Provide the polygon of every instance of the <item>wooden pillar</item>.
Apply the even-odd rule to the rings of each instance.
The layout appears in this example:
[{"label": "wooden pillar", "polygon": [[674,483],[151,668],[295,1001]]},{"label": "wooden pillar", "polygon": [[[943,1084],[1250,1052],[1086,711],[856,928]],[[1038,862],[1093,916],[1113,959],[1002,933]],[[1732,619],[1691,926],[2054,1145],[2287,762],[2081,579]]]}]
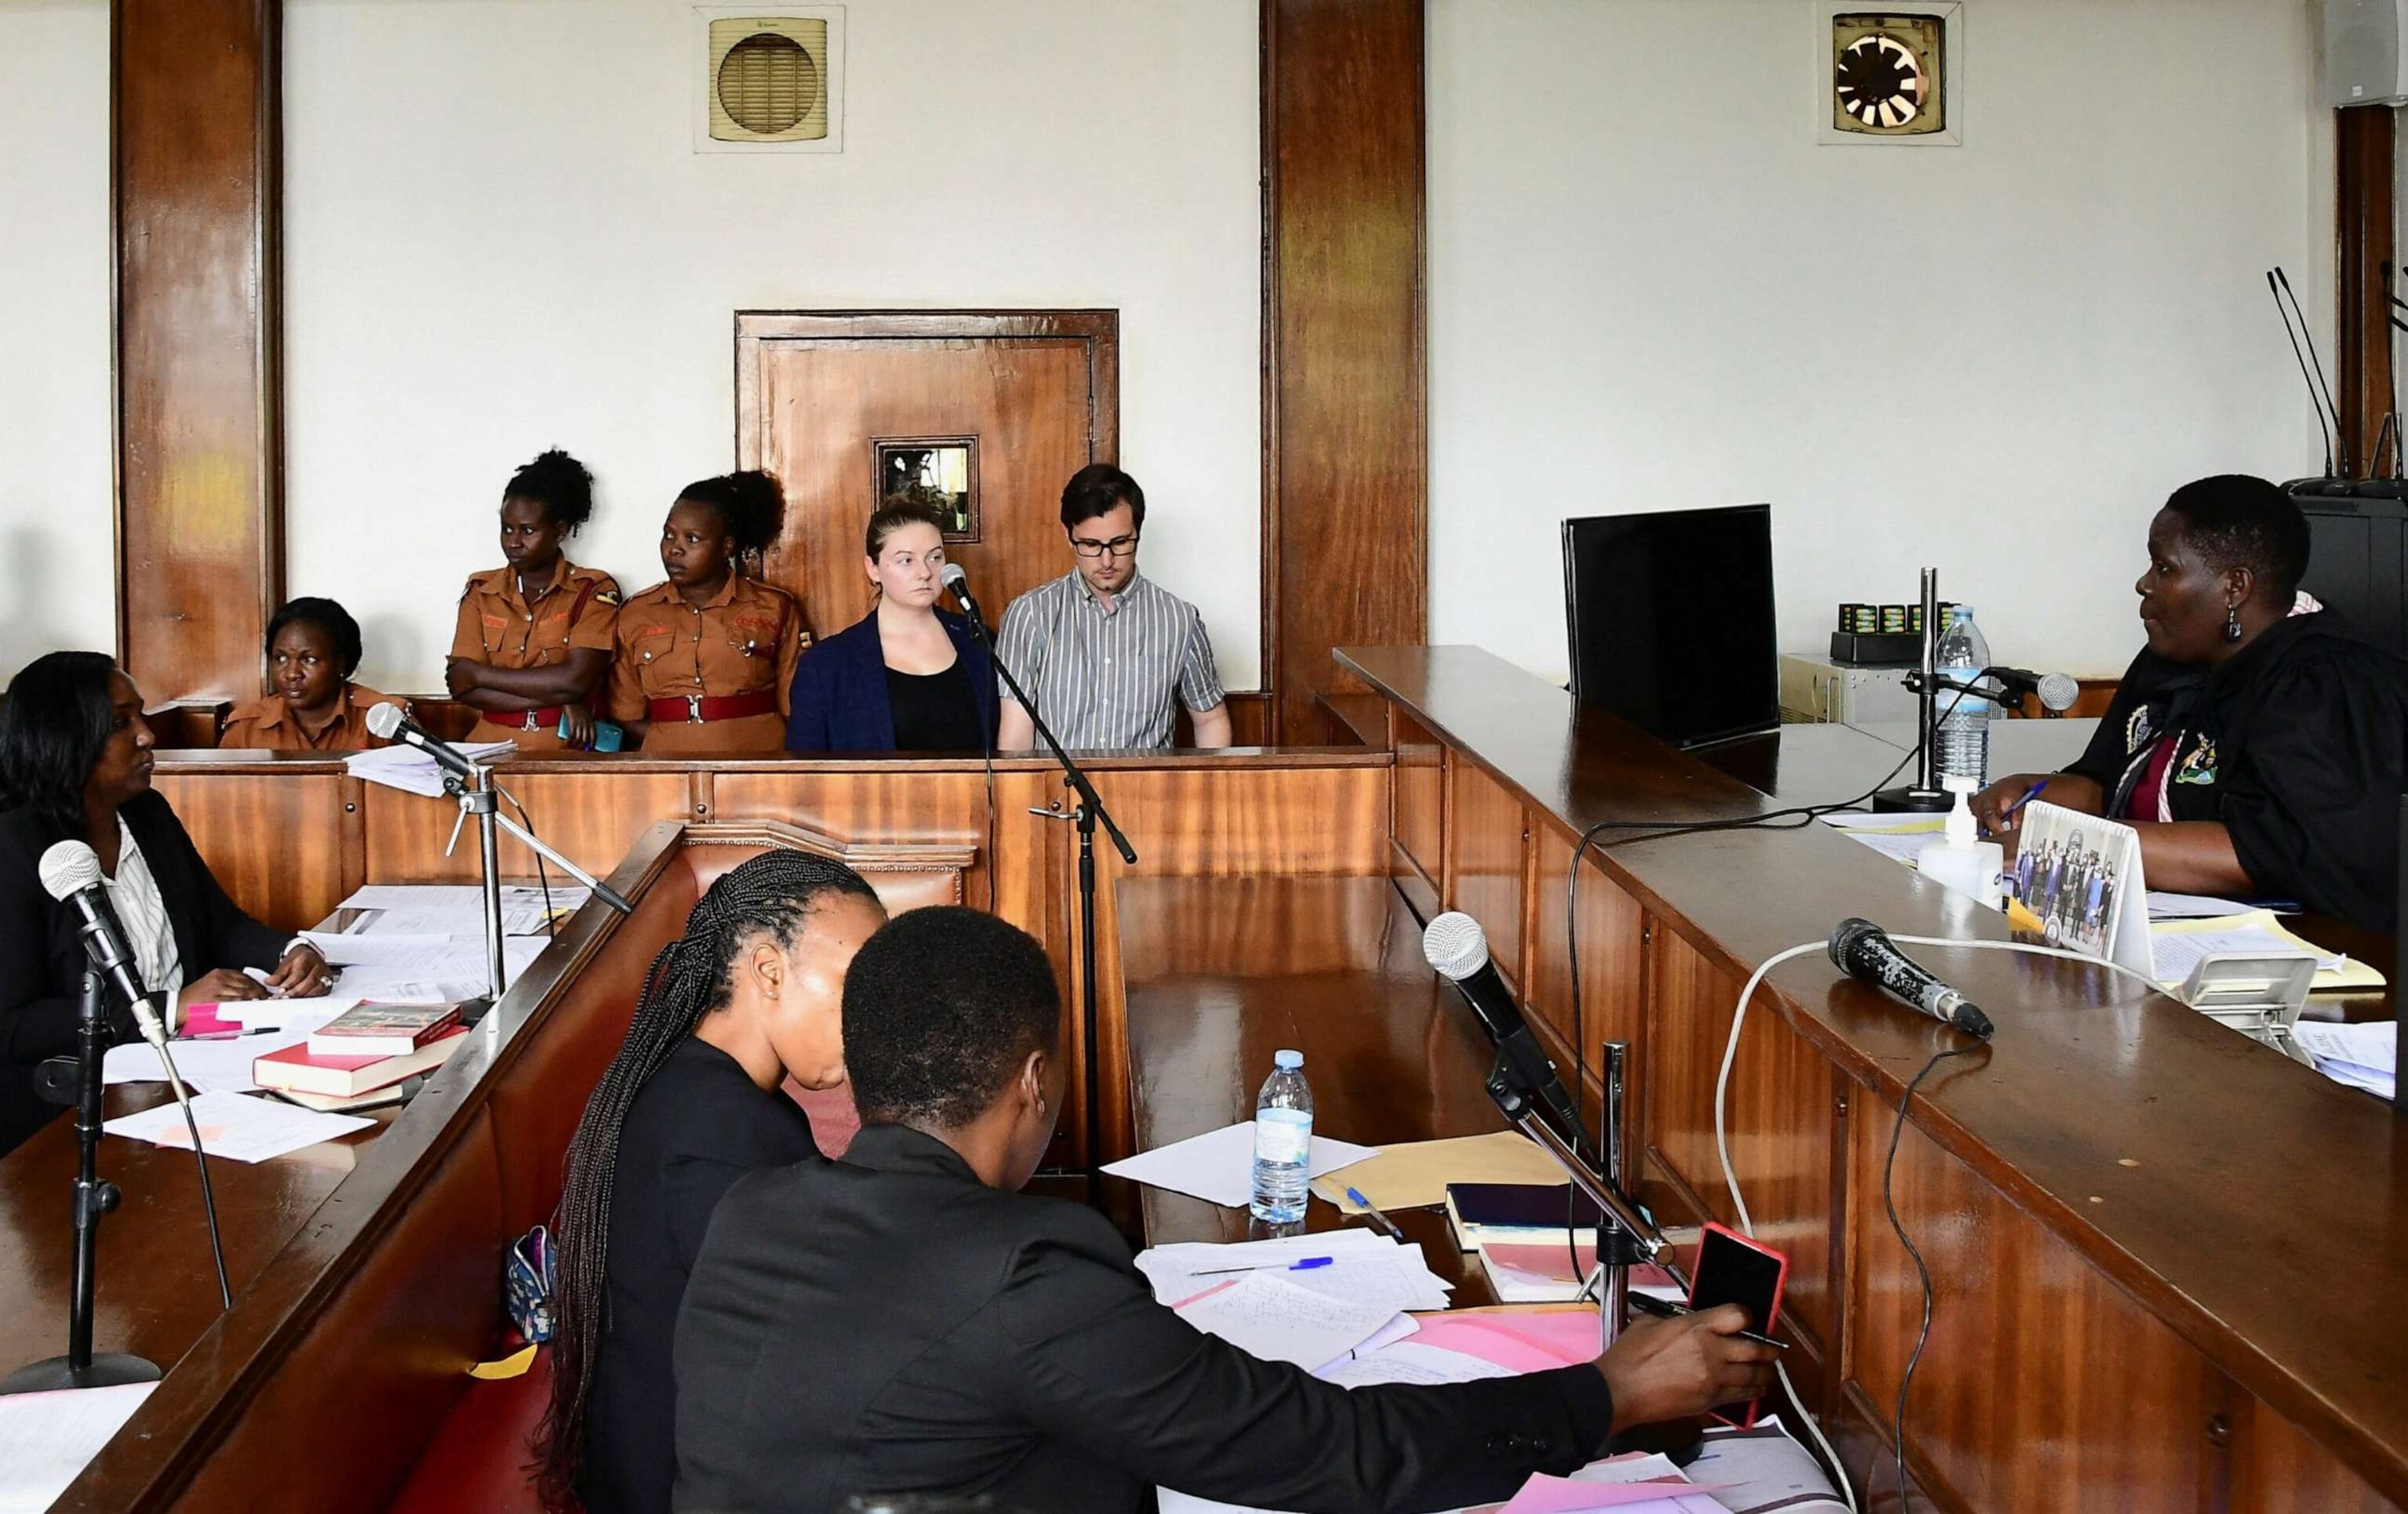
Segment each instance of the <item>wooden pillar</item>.
[{"label": "wooden pillar", "polygon": [[251,697],[261,691],[261,635],[282,589],[280,277],[280,0],[115,0],[112,8],[112,157],[119,656],[151,702],[195,696]]},{"label": "wooden pillar", "polygon": [[[2373,477],[2374,453],[2383,420],[2391,408],[2393,384],[2392,294],[2408,295],[2408,281],[2401,279],[2394,241],[2394,171],[2396,116],[2393,107],[2379,105],[2343,108],[2336,112],[2338,255],[2335,399],[2349,477]],[[2395,461],[2387,444],[2381,465],[2387,475]]]},{"label": "wooden pillar", "polygon": [[1336,683],[1334,646],[1422,642],[1426,636],[1426,464],[1424,278],[1425,146],[1422,0],[1263,0],[1261,22],[1266,260],[1264,340],[1264,664],[1272,698],[1268,740],[1308,740],[1315,694]]}]

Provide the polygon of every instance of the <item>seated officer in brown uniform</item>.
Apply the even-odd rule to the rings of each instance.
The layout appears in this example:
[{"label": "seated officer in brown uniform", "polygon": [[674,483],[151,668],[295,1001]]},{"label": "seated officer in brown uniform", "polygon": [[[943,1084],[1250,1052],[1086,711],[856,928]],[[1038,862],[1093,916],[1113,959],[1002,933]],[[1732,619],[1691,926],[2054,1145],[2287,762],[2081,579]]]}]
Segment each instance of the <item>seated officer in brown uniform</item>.
[{"label": "seated officer in brown uniform", "polygon": [[767,473],[747,470],[700,481],[682,490],[665,524],[660,551],[666,581],[632,597],[619,613],[608,710],[651,754],[674,756],[764,753],[782,751],[788,691],[804,636],[801,609],[790,593],[749,576],[744,569],[780,534],[784,506],[778,482]]},{"label": "seated officer in brown uniform", "polygon": [[363,656],[362,635],[355,620],[337,601],[305,596],[280,607],[268,624],[265,640],[272,694],[237,708],[231,714],[218,743],[222,749],[348,752],[389,744],[367,730],[366,714],[375,703],[403,702],[350,680]]},{"label": "seated officer in brown uniform", "polygon": [[563,542],[590,518],[593,507],[590,472],[568,454],[552,449],[519,469],[506,487],[500,510],[500,541],[506,566],[470,577],[462,598],[445,678],[451,696],[481,712],[470,741],[513,741],[524,751],[591,748],[595,739],[595,711],[608,676],[621,591],[611,575],[571,564],[563,554]]}]

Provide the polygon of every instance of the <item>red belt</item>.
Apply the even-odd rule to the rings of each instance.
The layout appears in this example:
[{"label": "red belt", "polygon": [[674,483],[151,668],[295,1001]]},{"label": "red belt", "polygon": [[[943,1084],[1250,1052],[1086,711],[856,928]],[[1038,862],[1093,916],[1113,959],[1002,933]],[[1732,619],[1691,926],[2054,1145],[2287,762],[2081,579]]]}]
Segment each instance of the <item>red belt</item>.
[{"label": "red belt", "polygon": [[775,691],[762,690],[729,696],[705,696],[694,695],[651,699],[648,704],[648,719],[653,723],[707,723],[772,714],[778,709]]},{"label": "red belt", "polygon": [[522,715],[507,720],[494,716],[494,723],[507,728],[514,727],[530,732],[557,731],[565,714],[561,707],[542,707],[523,712]]}]

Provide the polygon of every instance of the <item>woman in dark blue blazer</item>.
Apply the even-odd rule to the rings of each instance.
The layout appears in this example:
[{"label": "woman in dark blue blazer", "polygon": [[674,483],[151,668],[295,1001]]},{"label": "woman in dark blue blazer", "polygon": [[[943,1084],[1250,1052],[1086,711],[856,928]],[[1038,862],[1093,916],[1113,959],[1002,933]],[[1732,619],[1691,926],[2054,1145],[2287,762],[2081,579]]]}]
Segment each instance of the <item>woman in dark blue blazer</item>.
[{"label": "woman in dark blue blazer", "polygon": [[864,620],[810,647],[796,664],[785,747],[792,752],[978,752],[992,748],[998,712],[992,662],[963,616],[935,608],[945,560],[940,517],[918,504],[892,503],[871,515],[865,540],[865,570],[879,592],[879,604]]}]

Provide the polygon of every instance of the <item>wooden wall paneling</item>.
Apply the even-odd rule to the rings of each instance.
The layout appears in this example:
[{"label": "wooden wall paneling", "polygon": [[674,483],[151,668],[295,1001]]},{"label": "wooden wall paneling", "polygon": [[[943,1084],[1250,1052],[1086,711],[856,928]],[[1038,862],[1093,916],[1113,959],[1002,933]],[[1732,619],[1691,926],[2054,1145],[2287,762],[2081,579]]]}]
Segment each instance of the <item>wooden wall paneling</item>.
[{"label": "wooden wall paneling", "polygon": [[[525,806],[527,828],[584,869],[604,876],[654,823],[688,819],[692,791],[687,771],[670,767],[569,768],[555,773],[520,770],[500,773],[500,786]],[[378,883],[473,883],[480,872],[474,826],[466,828],[449,858],[443,852],[459,812],[449,799],[428,798],[381,786],[370,788],[365,830],[367,878]],[[501,863],[506,877],[532,879],[537,876],[535,855],[505,833],[500,840]]]},{"label": "wooden wall paneling", "polygon": [[1426,441],[1425,409],[1423,10],[1421,0],[1263,0],[1261,22],[1266,261],[1264,335],[1264,660],[1275,698],[1272,740],[1310,729],[1314,694],[1337,682],[1333,647],[1421,642],[1426,636]]},{"label": "wooden wall paneling", "polygon": [[[1727,1127],[1732,1160],[1758,1237],[1791,1258],[1783,1312],[1792,1329],[1802,1326],[1810,1354],[1828,1361],[1838,1334],[1830,1274],[1830,1247],[1835,1227],[1830,1139],[1836,1115],[1832,1066],[1786,1025],[1767,990],[1760,988],[1748,1015],[1729,1085]],[[1679,930],[1661,924],[1652,934],[1645,1043],[1642,1189],[1677,1213],[1701,1206],[1704,1217],[1736,1224],[1713,1140],[1713,1094],[1742,982],[1713,965]]]},{"label": "wooden wall paneling", "polygon": [[[1287,768],[1206,765],[1098,772],[1096,786],[1140,857],[1133,871],[1102,840],[1098,842],[1097,956],[1101,1112],[1096,1126],[1107,1161],[1128,1153],[1131,1128],[1114,881],[1127,874],[1198,876],[1377,875],[1384,865],[1381,819],[1387,802],[1387,768],[1369,763]],[[1074,1021],[1081,993],[1076,915],[1066,922],[1070,999]],[[1076,908],[1075,845],[1068,844],[1055,886],[1066,902]],[[1077,1102],[1082,1085],[1074,1080],[1069,1100]]]},{"label": "wooden wall paneling", "polygon": [[[1583,1079],[1580,1099],[1584,1114],[1594,1121],[1598,1108],[1601,1044],[1609,1039],[1628,1043],[1625,1142],[1636,1143],[1641,1128],[1636,1117],[1644,1059],[1645,915],[1638,901],[1605,876],[1593,855],[1584,859],[1578,901],[1582,1023],[1576,1047]],[[1533,825],[1533,877],[1526,896],[1531,942],[1522,992],[1534,1023],[1566,1049],[1574,1046],[1565,901],[1572,842],[1552,825]]]},{"label": "wooden wall paneling", "polygon": [[358,886],[351,839],[357,835],[356,800],[347,789],[356,782],[335,771],[279,772],[264,767],[222,774],[195,775],[163,773],[154,780],[230,898],[251,916],[280,930],[295,931],[315,926]]},{"label": "wooden wall paneling", "polygon": [[118,635],[120,661],[150,700],[256,697],[262,686],[261,640],[283,587],[280,380],[280,45],[281,7],[277,0],[121,0],[111,7]]},{"label": "wooden wall paneling", "polygon": [[785,531],[767,562],[768,577],[800,595],[809,625],[821,636],[855,623],[874,603],[861,563],[862,532],[874,507],[873,438],[971,436],[979,438],[980,541],[949,545],[949,556],[965,567],[990,615],[999,615],[1012,598],[1074,566],[1057,519],[1061,488],[1080,467],[1117,456],[1118,314],[1111,310],[924,312],[738,312],[736,319],[738,454],[740,466],[766,468],[781,476],[789,499]]},{"label": "wooden wall paneling", "polygon": [[1485,930],[1492,960],[1508,982],[1520,983],[1524,922],[1523,898],[1529,821],[1518,799],[1476,764],[1450,753],[1446,764],[1448,788],[1446,860],[1443,893],[1449,908],[1469,914]]},{"label": "wooden wall paneling", "polygon": [[1390,705],[1387,714],[1388,744],[1393,755],[1392,786],[1389,824],[1398,866],[1394,870],[1410,901],[1424,917],[1439,909],[1439,884],[1444,871],[1446,786],[1443,748],[1436,736],[1399,707]]},{"label": "wooden wall paneling", "polygon": [[[2332,377],[2347,476],[2374,477],[2374,447],[2383,419],[2393,404],[2392,295],[2403,292],[2395,248],[2394,176],[2397,111],[2389,105],[2370,105],[2335,111],[2337,247],[2336,310],[2336,370]],[[2383,464],[2386,476],[2396,460],[2386,448]]]},{"label": "wooden wall paneling", "polygon": [[[813,829],[848,842],[949,843],[975,847],[976,858],[965,878],[963,901],[986,909],[995,881],[987,828],[986,795],[982,771],[973,768],[958,771],[867,767],[850,771],[765,769],[724,770],[715,777],[714,804],[721,820],[770,819]],[[1004,775],[998,773],[998,797]]]},{"label": "wooden wall paneling", "polygon": [[2226,1490],[2221,1507],[2243,1514],[2398,1514],[2399,1506],[2378,1493],[2344,1464],[2311,1439],[2296,1425],[2238,1388],[2227,1383],[2220,1424],[2229,1444]]},{"label": "wooden wall paneling", "polygon": [[[2200,1354],[1912,1122],[1899,1142],[1893,1187],[1898,1212],[1929,1269],[1934,1297],[1931,1334],[1910,1400],[1907,1428],[1910,1467],[1943,1504],[1969,1509],[2095,1507],[2189,1514],[2205,1507],[2211,1479],[2209,1425],[2214,1375]],[[1847,1372],[1887,1441],[1892,1405],[1922,1317],[1916,1269],[1888,1227],[1882,1173],[1896,1107],[1858,1087],[1851,1130],[1846,1244],[1849,1251]]]}]

